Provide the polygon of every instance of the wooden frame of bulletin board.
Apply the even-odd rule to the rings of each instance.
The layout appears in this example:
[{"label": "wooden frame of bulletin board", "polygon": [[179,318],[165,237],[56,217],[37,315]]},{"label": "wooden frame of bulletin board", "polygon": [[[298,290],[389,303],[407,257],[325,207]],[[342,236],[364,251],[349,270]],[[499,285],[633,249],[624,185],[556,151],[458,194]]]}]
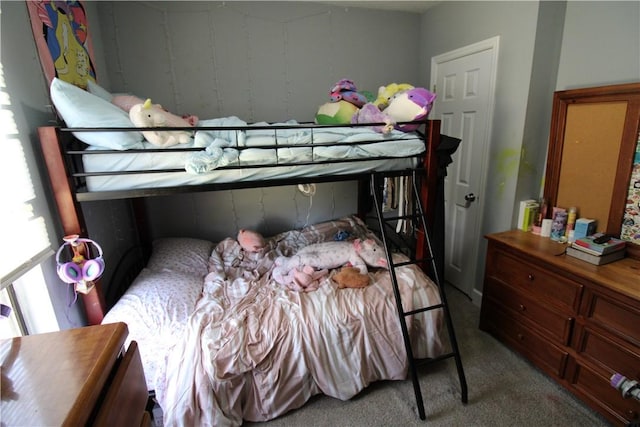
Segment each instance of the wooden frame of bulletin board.
[{"label": "wooden frame of bulletin board", "polygon": [[[628,204],[630,188],[634,186],[632,171],[636,161],[640,128],[640,83],[625,84],[560,91],[554,94],[551,128],[544,193],[551,205],[566,209],[577,207],[579,217],[596,219],[598,231],[622,237],[629,242],[628,250],[629,256],[640,257],[640,214],[636,212],[635,217],[630,219]],[[637,230],[629,232],[629,225],[622,227],[630,221],[635,221]]]}]

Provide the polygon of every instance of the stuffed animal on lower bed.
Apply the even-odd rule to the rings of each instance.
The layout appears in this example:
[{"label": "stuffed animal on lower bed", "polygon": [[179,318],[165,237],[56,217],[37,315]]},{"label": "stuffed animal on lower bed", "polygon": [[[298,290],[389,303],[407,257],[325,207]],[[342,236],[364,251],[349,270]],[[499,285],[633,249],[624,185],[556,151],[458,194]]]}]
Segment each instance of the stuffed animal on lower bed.
[{"label": "stuffed animal on lower bed", "polygon": [[368,274],[362,274],[356,267],[344,266],[336,273],[331,277],[333,281],[335,281],[340,289],[347,288],[363,288],[369,285],[370,279]]},{"label": "stuffed animal on lower bed", "polygon": [[[143,103],[132,106],[129,112],[129,116],[132,123],[137,127],[193,127],[190,121],[164,110],[159,104],[152,104],[149,98]],[[192,131],[175,130],[177,131],[141,131],[146,140],[152,144],[163,147],[167,147],[190,142],[192,135]]]},{"label": "stuffed animal on lower bed", "polygon": [[304,247],[291,257],[278,257],[275,261],[276,266],[283,268],[287,272],[293,269],[301,270],[307,266],[317,269],[332,269],[344,266],[349,265],[358,269],[360,273],[365,274],[369,271],[366,266],[388,268],[388,266],[384,249],[371,239],[363,240],[357,239],[353,241],[340,241],[326,242],[314,244]]},{"label": "stuffed animal on lower bed", "polygon": [[300,269],[294,268],[287,271],[283,266],[276,266],[272,272],[272,277],[277,283],[290,289],[291,290],[301,292],[309,292],[314,291],[319,288],[321,282],[329,273],[327,269],[317,270],[310,266],[306,266]]},{"label": "stuffed animal on lower bed", "polygon": [[259,252],[267,246],[263,237],[260,233],[251,230],[245,229],[240,229],[237,236],[237,241],[244,251],[249,252]]}]

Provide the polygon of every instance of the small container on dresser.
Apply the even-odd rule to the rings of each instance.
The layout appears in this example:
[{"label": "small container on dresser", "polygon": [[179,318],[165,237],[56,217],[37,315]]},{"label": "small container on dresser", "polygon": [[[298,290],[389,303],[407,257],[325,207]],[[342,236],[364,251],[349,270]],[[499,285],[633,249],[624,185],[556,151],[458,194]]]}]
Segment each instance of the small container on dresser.
[{"label": "small container on dresser", "polygon": [[148,394],[139,352],[136,342],[132,341],[127,350],[122,350],[128,332],[125,323],[114,323],[16,338],[0,341],[0,360],[2,364],[2,398],[0,409],[3,426],[49,425],[72,426],[88,425],[97,426],[150,426],[150,415],[146,410]]},{"label": "small container on dresser", "polygon": [[625,425],[640,418],[640,402],[632,399],[624,399],[620,392],[610,385],[610,378],[615,372],[640,382],[640,261],[628,258],[607,265],[595,266],[564,254],[565,245],[530,233],[516,230],[487,235],[488,245],[480,322],[480,327],[529,360],[536,366],[615,424]]}]

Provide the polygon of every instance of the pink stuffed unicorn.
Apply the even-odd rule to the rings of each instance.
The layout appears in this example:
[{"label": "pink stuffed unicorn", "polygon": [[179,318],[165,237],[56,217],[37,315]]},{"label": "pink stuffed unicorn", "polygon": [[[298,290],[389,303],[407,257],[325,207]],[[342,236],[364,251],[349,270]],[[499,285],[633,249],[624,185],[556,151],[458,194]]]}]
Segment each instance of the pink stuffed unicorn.
[{"label": "pink stuffed unicorn", "polygon": [[[193,127],[192,121],[180,117],[165,110],[158,104],[152,104],[149,98],[144,103],[133,105],[129,112],[130,119],[135,126],[143,128],[146,127]],[[173,145],[191,142],[192,132],[184,130],[178,130],[174,131],[141,131],[146,140],[152,144],[163,147],[168,147]]]}]

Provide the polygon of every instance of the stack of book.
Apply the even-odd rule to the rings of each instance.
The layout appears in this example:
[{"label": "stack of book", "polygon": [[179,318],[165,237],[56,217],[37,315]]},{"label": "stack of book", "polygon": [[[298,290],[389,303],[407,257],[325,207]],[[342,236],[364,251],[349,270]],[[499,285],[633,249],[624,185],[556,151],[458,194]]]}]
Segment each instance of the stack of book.
[{"label": "stack of book", "polygon": [[602,265],[624,258],[626,244],[623,240],[610,236],[606,236],[600,232],[595,234],[577,239],[568,247],[566,251],[567,255],[580,259],[595,265]]},{"label": "stack of book", "polygon": [[520,207],[517,227],[524,231],[531,231],[534,224],[535,218],[539,212],[540,204],[536,200],[531,199],[527,200],[520,201]]}]

